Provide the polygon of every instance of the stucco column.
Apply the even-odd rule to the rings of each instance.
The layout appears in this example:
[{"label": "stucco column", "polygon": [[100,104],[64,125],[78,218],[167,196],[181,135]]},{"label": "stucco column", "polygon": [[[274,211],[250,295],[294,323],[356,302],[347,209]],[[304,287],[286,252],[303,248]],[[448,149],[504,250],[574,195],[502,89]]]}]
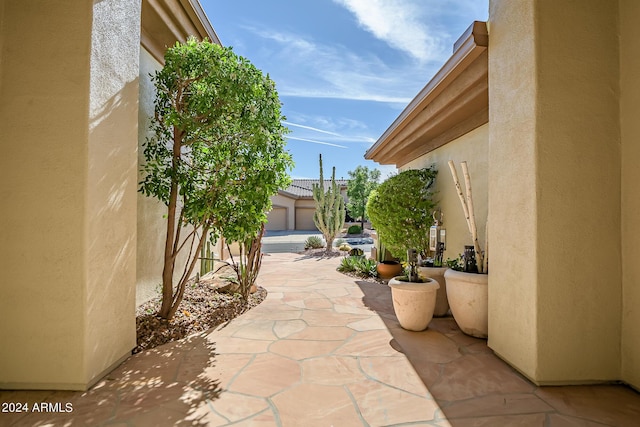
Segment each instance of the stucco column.
[{"label": "stucco column", "polygon": [[37,7],[21,0],[5,0],[1,4],[0,123],[1,145],[0,188],[3,204],[0,214],[0,388],[84,389],[129,353],[135,344],[135,272],[137,109],[140,1],[106,0],[91,2],[38,2]]},{"label": "stucco column", "polygon": [[620,172],[618,17],[617,1],[597,0],[575,2],[551,0],[490,0],[489,84],[490,88],[489,178],[490,254],[489,313],[489,345],[498,354],[535,382],[541,384],[562,384],[615,380],[620,378],[621,302]]}]

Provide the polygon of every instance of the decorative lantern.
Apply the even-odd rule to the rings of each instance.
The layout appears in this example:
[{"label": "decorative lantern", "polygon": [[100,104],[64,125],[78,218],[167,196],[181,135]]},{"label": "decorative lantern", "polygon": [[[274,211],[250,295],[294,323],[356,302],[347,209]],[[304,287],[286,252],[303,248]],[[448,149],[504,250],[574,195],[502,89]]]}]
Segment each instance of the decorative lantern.
[{"label": "decorative lantern", "polygon": [[[443,244],[442,250],[446,249],[446,230],[442,227],[443,221],[443,213],[440,211],[434,211],[432,215],[434,220],[434,225],[430,227],[429,242],[429,249],[432,251],[438,251],[438,242]],[[440,219],[436,218],[439,212]]]},{"label": "decorative lantern", "polygon": [[464,272],[473,273],[478,273],[476,262],[474,246],[465,246],[463,258],[464,264]]}]

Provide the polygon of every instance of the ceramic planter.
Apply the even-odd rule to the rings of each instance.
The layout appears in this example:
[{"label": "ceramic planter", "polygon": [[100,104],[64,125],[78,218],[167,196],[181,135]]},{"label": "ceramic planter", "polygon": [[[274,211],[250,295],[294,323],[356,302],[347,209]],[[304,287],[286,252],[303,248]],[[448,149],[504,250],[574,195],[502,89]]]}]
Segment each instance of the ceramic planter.
[{"label": "ceramic planter", "polygon": [[425,330],[432,319],[436,302],[436,297],[437,291],[440,286],[436,280],[427,278],[425,283],[409,282],[398,281],[398,277],[394,277],[388,283],[392,291],[392,298],[394,310],[401,326],[405,329],[412,331],[420,331]]},{"label": "ceramic planter", "polygon": [[488,274],[466,273],[449,269],[444,274],[446,282],[446,289],[451,311],[456,322],[462,331],[468,335],[479,338],[488,338]]},{"label": "ceramic planter", "polygon": [[434,316],[438,317],[445,316],[449,309],[449,303],[447,298],[446,283],[444,276],[444,274],[448,268],[446,267],[418,267],[419,276],[426,278],[431,278],[437,281],[441,285],[437,292],[436,304],[434,312]]},{"label": "ceramic planter", "polygon": [[402,274],[403,270],[402,266],[399,262],[395,261],[382,261],[377,264],[377,268],[378,276],[383,279],[390,279],[401,274]]}]

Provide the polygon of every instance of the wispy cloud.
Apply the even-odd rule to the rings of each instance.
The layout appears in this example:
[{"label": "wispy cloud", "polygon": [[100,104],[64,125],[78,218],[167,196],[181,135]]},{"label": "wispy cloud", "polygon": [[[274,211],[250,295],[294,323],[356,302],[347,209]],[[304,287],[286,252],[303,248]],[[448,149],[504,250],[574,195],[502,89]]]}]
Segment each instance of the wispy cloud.
[{"label": "wispy cloud", "polygon": [[339,134],[332,132],[316,128],[310,126],[293,123],[291,122],[283,121],[282,123],[286,125],[305,129],[310,130],[317,132],[335,136],[340,136]]},{"label": "wispy cloud", "polygon": [[[267,45],[263,54],[281,66],[283,74],[282,78],[277,78],[279,96],[321,98],[382,102],[405,105],[412,99],[405,94],[413,95],[418,88],[415,82],[424,82],[425,69],[420,67],[407,68],[402,64],[387,64],[372,53],[361,54],[350,51],[344,46],[319,43],[302,35],[254,27],[245,26],[245,29],[272,43]],[[295,76],[285,72],[289,69],[296,69]],[[273,70],[274,77],[278,75],[278,70]],[[434,72],[438,67],[433,67]]]},{"label": "wispy cloud", "polygon": [[416,4],[405,0],[333,0],[338,4],[343,6],[355,15],[359,25],[392,47],[407,53],[421,62],[440,59],[445,48],[443,36],[429,29],[422,17],[424,7],[420,7]]},{"label": "wispy cloud", "polygon": [[347,146],[326,142],[314,140],[303,138],[294,137],[290,136],[286,136],[287,139],[299,141],[308,142],[316,144],[331,146],[345,149],[349,148]]}]

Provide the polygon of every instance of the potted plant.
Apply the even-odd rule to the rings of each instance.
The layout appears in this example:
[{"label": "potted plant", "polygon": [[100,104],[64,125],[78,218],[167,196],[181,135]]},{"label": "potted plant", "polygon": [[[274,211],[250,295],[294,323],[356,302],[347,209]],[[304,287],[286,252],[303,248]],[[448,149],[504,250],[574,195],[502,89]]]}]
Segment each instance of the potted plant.
[{"label": "potted plant", "polygon": [[447,294],[452,314],[461,330],[466,334],[480,338],[488,338],[488,247],[486,238],[484,250],[480,247],[475,219],[474,207],[472,198],[471,181],[466,162],[461,163],[462,170],[464,175],[466,191],[466,198],[463,193],[453,161],[449,161],[449,165],[452,175],[464,213],[473,244],[465,247],[465,253],[457,260],[447,260],[449,268],[444,274],[447,288]]},{"label": "potted plant", "polygon": [[405,329],[412,331],[420,331],[425,330],[433,317],[436,301],[437,291],[440,287],[439,283],[435,280],[431,278],[423,278],[418,275],[417,264],[417,253],[415,249],[410,249],[407,255],[408,263],[406,275],[402,276],[397,276],[391,279],[388,284],[391,288],[392,292],[392,298],[394,310],[401,326]]},{"label": "potted plant", "polygon": [[[367,215],[378,235],[378,242],[384,242],[384,247],[378,250],[379,264],[380,270],[385,270],[387,266],[384,261],[389,260],[389,252],[396,254],[404,254],[407,247],[415,248],[426,258],[429,242],[428,231],[433,222],[432,213],[436,205],[432,188],[438,171],[433,167],[416,170],[407,170],[389,178],[370,193],[366,208]],[[380,271],[380,276],[385,277],[386,271]],[[393,262],[397,272],[400,267]],[[398,272],[393,275],[401,274]]]},{"label": "potted plant", "polygon": [[377,265],[376,268],[379,277],[385,280],[388,280],[401,274],[403,270],[401,263],[388,252],[384,244],[378,235],[376,242]]},{"label": "potted plant", "polygon": [[[419,274],[423,277],[428,277],[438,281],[440,287],[437,293],[436,305],[434,313],[434,316],[439,317],[445,316],[449,310],[449,304],[446,291],[446,283],[444,275],[448,268],[443,261],[444,243],[437,241],[434,254],[427,251],[432,248],[431,245],[424,251],[429,255],[433,255],[420,260],[418,270]],[[443,215],[440,211],[440,218],[437,219],[435,210],[433,216],[436,228],[442,224]]]}]

